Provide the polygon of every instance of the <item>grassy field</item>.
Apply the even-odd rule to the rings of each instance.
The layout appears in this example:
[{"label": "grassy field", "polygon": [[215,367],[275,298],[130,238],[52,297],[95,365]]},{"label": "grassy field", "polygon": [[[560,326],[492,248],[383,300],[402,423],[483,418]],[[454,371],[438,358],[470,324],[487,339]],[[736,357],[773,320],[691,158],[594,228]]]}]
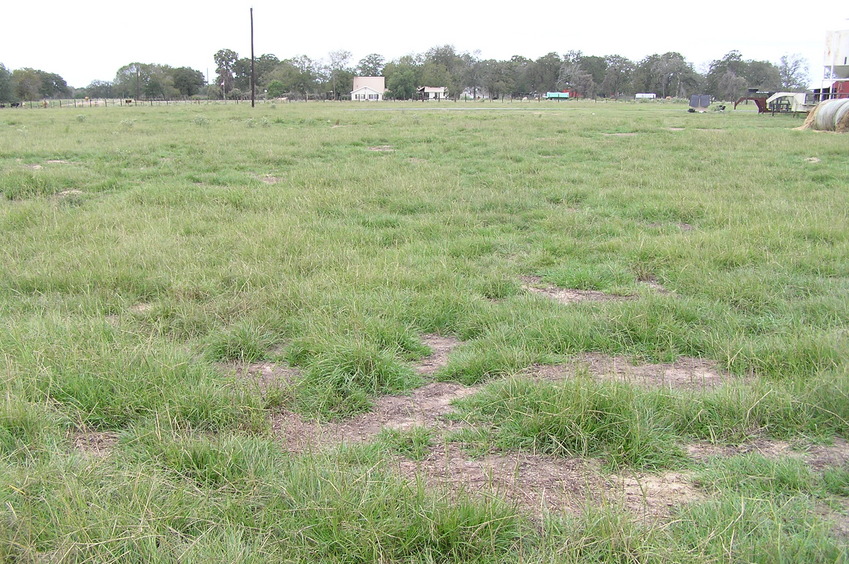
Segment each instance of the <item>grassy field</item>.
[{"label": "grassy field", "polygon": [[846,136],[795,130],[802,119],[740,111],[691,115],[677,103],[291,104],[0,110],[0,562],[59,562],[843,562],[849,559],[849,158]]}]

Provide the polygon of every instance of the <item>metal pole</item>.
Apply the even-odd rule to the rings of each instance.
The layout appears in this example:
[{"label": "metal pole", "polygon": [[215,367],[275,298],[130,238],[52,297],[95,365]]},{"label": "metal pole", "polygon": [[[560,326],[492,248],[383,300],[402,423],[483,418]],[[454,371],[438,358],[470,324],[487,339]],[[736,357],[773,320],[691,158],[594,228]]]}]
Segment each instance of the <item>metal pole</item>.
[{"label": "metal pole", "polygon": [[251,6],[250,11],[251,35],[251,104],[252,108],[255,107],[255,67],[254,44],[254,37],[253,14],[253,9]]}]

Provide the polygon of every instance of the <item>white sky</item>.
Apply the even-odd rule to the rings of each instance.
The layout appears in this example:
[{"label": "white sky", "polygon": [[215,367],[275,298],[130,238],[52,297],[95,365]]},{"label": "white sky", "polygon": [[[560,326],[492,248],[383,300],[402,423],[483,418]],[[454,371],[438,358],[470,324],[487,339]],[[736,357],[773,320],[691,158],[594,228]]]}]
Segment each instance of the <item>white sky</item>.
[{"label": "white sky", "polygon": [[506,59],[517,54],[533,59],[553,51],[561,54],[574,49],[589,55],[619,54],[636,61],[650,54],[677,51],[703,72],[709,62],[737,48],[745,59],[766,60],[777,63],[782,55],[799,53],[809,61],[813,81],[820,81],[826,30],[849,29],[849,4],[844,0],[826,0],[801,4],[789,1],[720,3],[683,1],[674,4],[645,0],[566,0],[522,2],[468,0],[464,2],[399,0],[364,3],[351,0],[305,0],[285,2],[267,0],[191,1],[136,0],[101,3],[79,0],[30,2],[15,0],[0,7],[0,61],[10,70],[27,66],[62,75],[71,86],[82,87],[94,80],[113,80],[118,67],[135,62],[188,66],[214,76],[213,54],[221,48],[233,49],[241,57],[250,56],[249,8],[254,7],[255,54],[271,53],[282,59],[304,54],[314,59],[324,59],[331,50],[350,50],[354,64],[369,53],[380,53],[388,60],[407,54],[420,53],[437,45],[452,44],[458,52],[479,50],[482,58]]}]

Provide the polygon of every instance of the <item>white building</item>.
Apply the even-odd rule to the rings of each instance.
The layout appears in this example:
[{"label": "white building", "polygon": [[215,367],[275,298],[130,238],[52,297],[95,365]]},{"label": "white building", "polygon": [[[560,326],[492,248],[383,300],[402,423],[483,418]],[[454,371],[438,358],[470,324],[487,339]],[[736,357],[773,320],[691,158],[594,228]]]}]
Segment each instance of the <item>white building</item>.
[{"label": "white building", "polygon": [[351,92],[351,101],[379,101],[383,100],[386,90],[384,77],[354,77],[353,82],[353,89]]},{"label": "white building", "polygon": [[421,99],[426,100],[438,100],[445,99],[448,93],[446,87],[436,87],[422,86],[417,89]]}]

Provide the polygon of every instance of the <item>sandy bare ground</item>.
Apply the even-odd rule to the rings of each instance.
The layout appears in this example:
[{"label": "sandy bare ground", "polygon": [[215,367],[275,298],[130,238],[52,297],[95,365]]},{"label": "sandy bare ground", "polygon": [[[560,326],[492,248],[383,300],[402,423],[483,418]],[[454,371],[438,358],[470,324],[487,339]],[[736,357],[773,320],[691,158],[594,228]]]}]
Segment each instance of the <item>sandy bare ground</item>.
[{"label": "sandy bare ground", "polygon": [[583,290],[562,288],[544,283],[540,277],[534,276],[525,276],[521,277],[522,287],[526,291],[544,296],[564,304],[570,304],[584,302],[588,302],[621,301],[634,299],[634,296],[623,296],[615,295],[593,290]]},{"label": "sandy bare ground", "polygon": [[[452,403],[480,391],[482,386],[466,386],[455,383],[430,381],[407,395],[388,395],[376,399],[372,411],[340,422],[318,422],[285,410],[272,415],[273,434],[283,450],[300,455],[347,445],[372,442],[383,429],[406,430],[421,426],[430,430],[434,439],[427,455],[420,460],[395,457],[396,472],[410,480],[421,480],[430,488],[450,496],[465,493],[475,496],[498,497],[515,505],[537,519],[551,513],[581,514],[588,507],[624,507],[637,516],[652,521],[665,521],[683,504],[706,499],[709,494],[697,487],[691,473],[679,471],[652,473],[622,471],[617,473],[602,472],[600,460],[553,456],[524,452],[492,452],[477,457],[465,452],[460,444],[448,441],[448,434],[470,425],[449,415],[456,413]],[[532,366],[518,376],[558,382],[581,374],[603,381],[622,381],[639,387],[703,390],[737,380],[711,361],[683,357],[672,363],[636,364],[629,358],[587,353],[561,365]],[[760,439],[734,446],[697,443],[686,445],[686,451],[692,460],[703,463],[713,458],[755,453],[771,458],[797,457],[816,470],[849,465],[849,441],[837,440],[825,446]],[[271,388],[294,385],[301,376],[297,369],[270,361],[247,364],[222,366],[239,380],[265,393]],[[433,353],[413,366],[427,380],[448,362],[451,352],[461,344],[456,338],[428,334],[421,337]],[[118,440],[116,433],[76,432],[68,436],[75,449],[91,457],[109,456]],[[843,513],[823,506],[822,514],[834,522],[834,533],[849,538],[849,503]]]},{"label": "sandy bare ground", "polygon": [[706,389],[732,382],[738,382],[738,378],[720,369],[715,361],[686,357],[681,357],[672,363],[660,364],[635,364],[630,358],[594,353],[586,353],[576,357],[569,363],[558,365],[535,365],[522,373],[532,378],[555,381],[575,378],[579,374],[586,374],[597,380],[623,382],[644,387],[665,387],[679,389]]}]

